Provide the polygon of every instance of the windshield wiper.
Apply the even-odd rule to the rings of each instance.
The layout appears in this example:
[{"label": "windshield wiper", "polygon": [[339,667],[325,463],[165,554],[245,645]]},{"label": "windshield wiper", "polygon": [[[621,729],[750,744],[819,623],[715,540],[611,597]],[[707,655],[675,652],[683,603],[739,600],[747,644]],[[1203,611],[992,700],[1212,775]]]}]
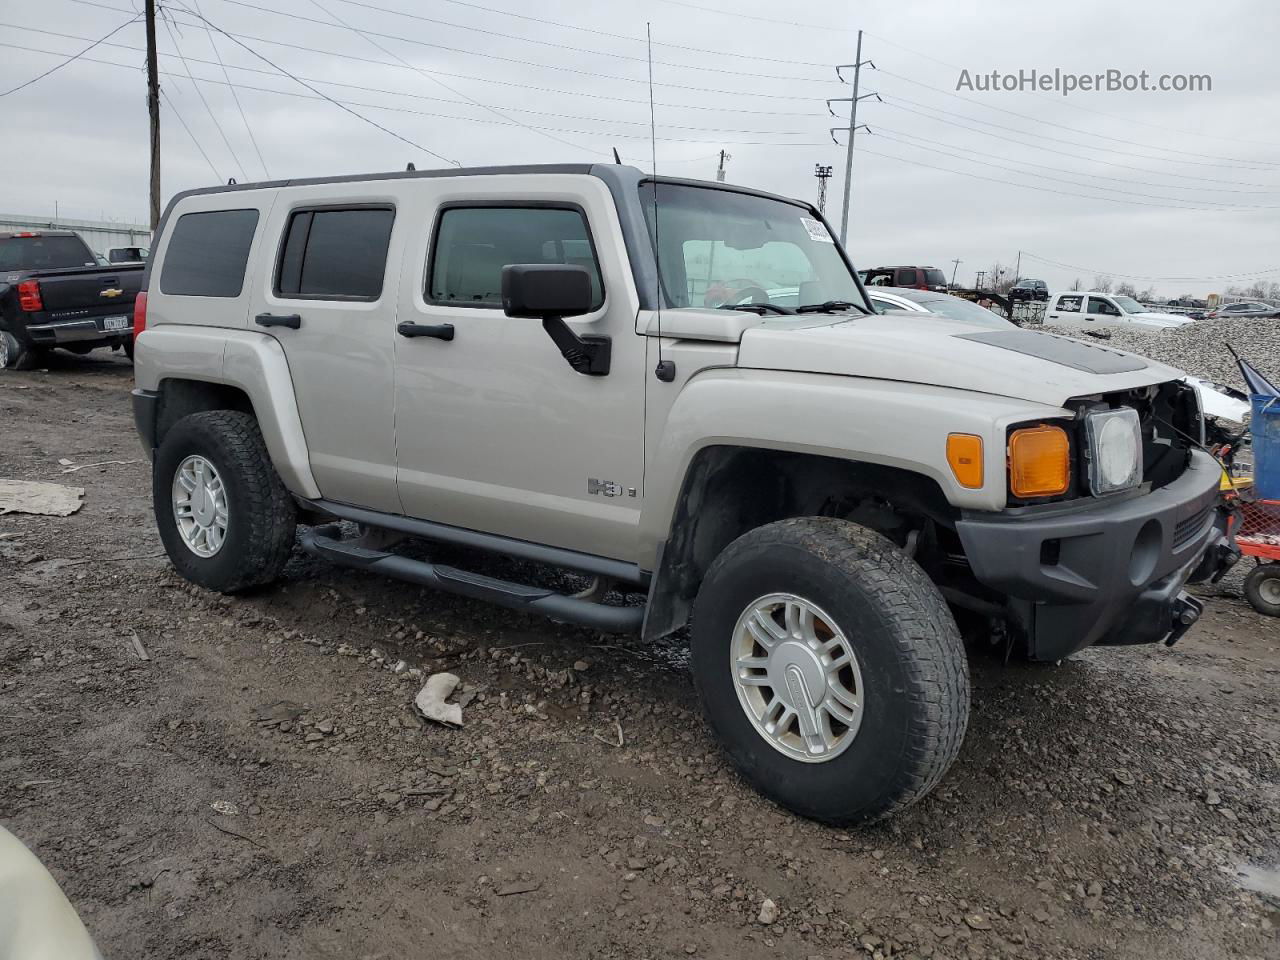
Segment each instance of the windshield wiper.
[{"label": "windshield wiper", "polygon": [[788,315],[798,312],[772,303],[750,303],[746,304],[723,304],[717,309],[725,309],[752,312],[762,315],[769,313]]},{"label": "windshield wiper", "polygon": [[870,315],[870,312],[860,305],[849,301],[839,300],[831,300],[817,304],[809,304],[800,306],[795,309],[795,314],[818,313],[835,313],[853,309],[858,310],[864,314]]}]

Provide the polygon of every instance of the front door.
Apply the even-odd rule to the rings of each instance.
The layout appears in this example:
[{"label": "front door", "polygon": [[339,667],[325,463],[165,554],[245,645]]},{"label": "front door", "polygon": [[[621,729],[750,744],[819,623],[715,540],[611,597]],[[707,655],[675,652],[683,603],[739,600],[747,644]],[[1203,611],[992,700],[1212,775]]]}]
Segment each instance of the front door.
[{"label": "front door", "polygon": [[[634,559],[642,494],[644,393],[646,378],[644,338],[635,333],[638,302],[612,199],[603,182],[588,175],[429,179],[405,183],[415,193],[417,239],[407,247],[401,283],[400,322],[420,325],[414,336],[396,336],[396,431],[399,493],[407,515],[619,559]],[[583,375],[571,368],[537,320],[508,318],[501,307],[501,268],[513,263],[570,263],[584,266],[592,273],[596,309],[567,323],[579,333],[612,337],[612,367],[606,376]]]},{"label": "front door", "polygon": [[1111,300],[1105,297],[1089,296],[1088,300],[1087,311],[1085,319],[1092,325],[1110,326],[1119,324],[1124,322],[1124,316]]},{"label": "front door", "polygon": [[272,209],[262,248],[277,252],[257,280],[248,329],[274,336],[284,348],[308,448],[312,472],[324,498],[397,513],[401,508],[396,489],[392,399],[394,335],[401,239],[407,228],[391,196],[374,194],[369,184],[337,183],[290,189]]}]

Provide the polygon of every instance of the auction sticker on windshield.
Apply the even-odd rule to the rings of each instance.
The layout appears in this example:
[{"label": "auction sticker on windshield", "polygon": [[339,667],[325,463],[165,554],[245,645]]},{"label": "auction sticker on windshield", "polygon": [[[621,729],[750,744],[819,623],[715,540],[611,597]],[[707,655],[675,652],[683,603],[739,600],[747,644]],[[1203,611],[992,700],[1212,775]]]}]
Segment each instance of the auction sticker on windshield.
[{"label": "auction sticker on windshield", "polygon": [[817,220],[805,217],[801,217],[802,223],[811,239],[815,241],[833,243],[834,241],[829,232],[823,223]]}]

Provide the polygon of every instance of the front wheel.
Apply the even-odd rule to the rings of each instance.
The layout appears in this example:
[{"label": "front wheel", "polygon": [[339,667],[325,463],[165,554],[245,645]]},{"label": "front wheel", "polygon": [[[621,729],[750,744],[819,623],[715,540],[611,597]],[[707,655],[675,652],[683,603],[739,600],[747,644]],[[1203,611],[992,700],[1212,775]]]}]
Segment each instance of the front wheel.
[{"label": "front wheel", "polygon": [[902,809],[930,792],[953,762],[963,739],[969,708],[968,667],[959,633],[945,601],[923,570],[886,538],[853,523],[827,518],[799,518],[772,523],[743,535],[723,550],[706,575],[695,604],[692,638],[692,668],[707,716],[737,769],[765,794],[803,816],[838,825],[872,822]]},{"label": "front wheel", "polygon": [[296,527],[296,506],[274,469],[256,420],[249,413],[222,410],[196,413],[183,418],[167,431],[157,451],[153,468],[153,502],[159,533],[171,562],[185,578],[201,586],[229,594],[276,580],[292,552]]}]

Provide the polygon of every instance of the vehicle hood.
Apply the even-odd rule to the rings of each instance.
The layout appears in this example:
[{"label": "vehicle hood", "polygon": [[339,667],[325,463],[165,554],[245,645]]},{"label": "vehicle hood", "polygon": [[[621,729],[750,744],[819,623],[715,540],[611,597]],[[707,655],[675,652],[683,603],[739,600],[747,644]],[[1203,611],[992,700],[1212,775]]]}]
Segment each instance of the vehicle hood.
[{"label": "vehicle hood", "polygon": [[743,331],[737,364],[741,367],[854,376],[961,389],[1059,406],[1071,398],[1155,384],[1179,378],[1182,372],[1129,353],[1065,337],[1013,327],[996,327],[918,315],[835,317],[826,325],[790,325],[785,321],[769,321]]}]

